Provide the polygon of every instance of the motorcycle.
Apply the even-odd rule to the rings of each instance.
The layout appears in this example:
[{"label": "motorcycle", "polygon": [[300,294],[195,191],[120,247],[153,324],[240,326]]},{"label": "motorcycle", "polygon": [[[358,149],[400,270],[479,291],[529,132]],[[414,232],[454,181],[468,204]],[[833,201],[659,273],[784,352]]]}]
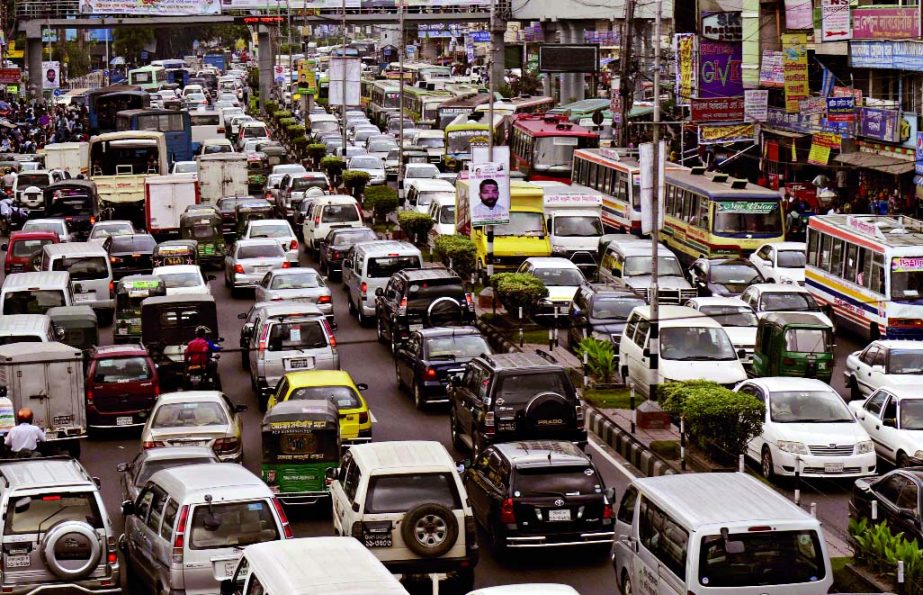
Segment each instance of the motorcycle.
[{"label": "motorcycle", "polygon": [[186,364],[184,377],[183,388],[186,390],[221,390],[220,376],[218,372],[218,361],[221,357],[215,353],[209,354],[209,361],[206,365],[196,364]]}]

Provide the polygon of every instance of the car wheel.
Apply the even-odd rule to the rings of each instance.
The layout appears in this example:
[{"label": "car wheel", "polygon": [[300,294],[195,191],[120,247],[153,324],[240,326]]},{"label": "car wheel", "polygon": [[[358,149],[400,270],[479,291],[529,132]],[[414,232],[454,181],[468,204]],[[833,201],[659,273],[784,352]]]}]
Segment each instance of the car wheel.
[{"label": "car wheel", "polygon": [[910,466],[909,457],[902,451],[898,451],[896,458],[896,467],[901,468]]},{"label": "car wheel", "polygon": [[858,400],[862,399],[862,394],[858,386],[857,380],[855,376],[851,376],[849,380],[850,398],[852,400]]},{"label": "car wheel", "polygon": [[249,362],[249,352],[245,349],[241,349],[241,366],[245,371],[249,371],[250,367]]},{"label": "car wheel", "polygon": [[421,387],[419,382],[415,382],[413,385],[413,396],[415,407],[419,410],[423,410],[426,406],[426,401]]},{"label": "car wheel", "polygon": [[453,445],[456,449],[461,450],[465,448],[465,445],[461,439],[461,436],[458,427],[456,416],[453,409],[451,407],[449,416],[451,440]]},{"label": "car wheel", "polygon": [[347,290],[347,303],[348,313],[353,316],[355,316],[357,312],[356,308],[352,301],[351,296]]},{"label": "car wheel", "polygon": [[361,306],[357,306],[356,308],[358,319],[359,324],[361,327],[365,327],[369,325],[369,317],[364,315],[363,310]]},{"label": "car wheel", "polygon": [[386,343],[385,336],[382,319],[376,315],[376,330],[377,338],[378,342],[384,344]]},{"label": "car wheel", "polygon": [[404,384],[402,380],[400,375],[398,366],[396,360],[395,363],[395,373],[397,386],[399,391],[403,389],[404,388]]},{"label": "car wheel", "polygon": [[227,274],[227,272],[224,277],[224,284],[226,288],[230,289],[231,287],[231,283]]},{"label": "car wheel", "polygon": [[631,580],[626,569],[622,574],[622,578],[620,582],[620,590],[623,595],[633,595],[633,590]]},{"label": "car wheel", "polygon": [[508,554],[505,532],[499,520],[495,518],[490,529],[488,529],[489,545],[492,556],[498,561],[502,561]]},{"label": "car wheel", "polygon": [[764,446],[761,457],[761,472],[764,478],[771,481],[775,478],[774,465],[770,450],[768,446]]}]

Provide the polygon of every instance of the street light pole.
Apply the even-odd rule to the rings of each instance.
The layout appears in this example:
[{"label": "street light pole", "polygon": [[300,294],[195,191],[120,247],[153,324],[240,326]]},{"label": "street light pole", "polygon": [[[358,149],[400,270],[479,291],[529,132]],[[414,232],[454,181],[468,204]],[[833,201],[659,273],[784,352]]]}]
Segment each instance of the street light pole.
[{"label": "street light pole", "polygon": [[403,184],[404,162],[404,71],[404,55],[406,50],[404,42],[404,0],[398,0],[399,22],[399,144],[398,183],[401,204],[403,204],[404,195]]},{"label": "street light pole", "polygon": [[657,379],[659,364],[659,273],[658,263],[660,204],[660,187],[663,182],[660,178],[660,121],[661,117],[660,102],[661,37],[662,17],[662,0],[656,0],[655,6],[654,51],[654,69],[653,78],[654,92],[652,137],[653,151],[652,199],[651,218],[652,261],[651,265],[652,279],[650,302],[651,315],[649,339],[649,368],[651,372],[651,381],[649,387],[649,400],[657,400]]},{"label": "street light pole", "polygon": [[348,64],[346,54],[346,0],[342,0],[342,14],[341,29],[343,44],[341,50],[342,77],[341,90],[341,117],[344,124],[343,129],[343,137],[344,155],[345,157],[346,137],[346,130],[345,126],[346,120],[347,98],[346,99],[347,89],[347,68]]},{"label": "street light pole", "polygon": [[[286,87],[291,88],[291,75],[293,67],[292,40],[292,23],[291,4],[290,0],[286,0],[287,12],[287,40],[288,46],[288,70],[286,74],[285,81]],[[284,96],[284,89],[283,91],[283,98]]]},{"label": "street light pole", "polygon": [[[494,104],[495,82],[494,73],[494,43],[493,39],[495,26],[495,0],[490,0],[489,26],[490,46],[487,64],[489,97],[488,106],[488,161],[493,163],[494,153],[494,119],[495,115]],[[492,277],[494,270],[494,225],[486,225],[486,232],[487,252],[485,257],[488,280]]]}]

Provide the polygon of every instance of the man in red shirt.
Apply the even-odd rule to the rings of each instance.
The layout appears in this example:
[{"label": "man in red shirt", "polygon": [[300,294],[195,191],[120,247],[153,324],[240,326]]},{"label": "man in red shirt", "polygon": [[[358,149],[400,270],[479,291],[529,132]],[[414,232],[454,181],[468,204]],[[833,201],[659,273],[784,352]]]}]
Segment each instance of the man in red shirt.
[{"label": "man in red shirt", "polygon": [[185,362],[187,367],[195,365],[205,367],[209,364],[209,356],[212,350],[211,344],[206,337],[206,329],[200,326],[195,329],[196,338],[189,342],[186,347],[185,354]]}]

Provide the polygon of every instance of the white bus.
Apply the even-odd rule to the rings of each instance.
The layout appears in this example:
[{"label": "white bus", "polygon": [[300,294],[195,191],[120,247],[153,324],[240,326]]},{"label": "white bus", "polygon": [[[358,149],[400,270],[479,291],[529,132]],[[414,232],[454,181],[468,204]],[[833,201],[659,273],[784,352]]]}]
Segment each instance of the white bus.
[{"label": "white bus", "polygon": [[923,222],[899,216],[849,215],[826,215],[810,217],[808,227],[805,285],[817,301],[825,306],[834,324],[845,324],[872,340],[880,338],[899,339],[923,339]]}]

